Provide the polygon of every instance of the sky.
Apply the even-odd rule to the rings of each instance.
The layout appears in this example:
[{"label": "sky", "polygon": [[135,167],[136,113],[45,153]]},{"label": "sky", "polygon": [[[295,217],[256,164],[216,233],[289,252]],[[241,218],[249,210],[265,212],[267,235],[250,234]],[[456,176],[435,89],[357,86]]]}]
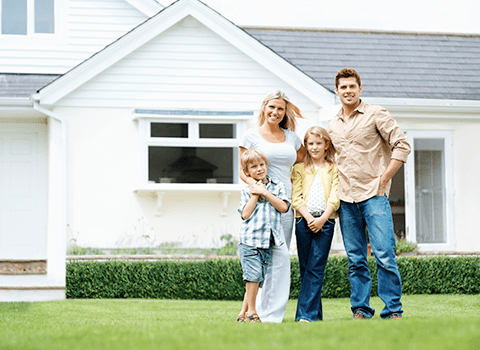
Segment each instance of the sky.
[{"label": "sky", "polygon": [[[480,34],[480,0],[358,0],[350,1],[328,0],[200,0],[237,25],[242,26],[260,26],[293,27],[331,29],[349,29],[449,33]],[[173,0],[156,0],[165,6],[172,4]]]}]

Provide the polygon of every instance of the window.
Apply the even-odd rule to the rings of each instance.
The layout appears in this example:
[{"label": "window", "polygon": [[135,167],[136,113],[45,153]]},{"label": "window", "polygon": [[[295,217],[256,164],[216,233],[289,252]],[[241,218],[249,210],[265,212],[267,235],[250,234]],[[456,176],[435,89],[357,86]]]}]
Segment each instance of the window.
[{"label": "window", "polygon": [[[175,111],[181,114],[176,117],[171,116],[172,111],[169,111],[168,116],[160,114],[166,111],[154,111],[160,115],[154,116],[137,116],[140,121],[141,129],[145,135],[143,148],[145,156],[145,180],[149,185],[160,184],[164,187],[168,184],[199,184],[210,187],[214,184],[238,184],[238,139],[244,130],[244,121],[246,117],[241,114],[231,116],[229,112],[217,112],[212,115],[206,112],[190,111],[191,115],[187,118],[179,111]],[[248,118],[253,115],[249,111]],[[135,113],[141,113],[139,109]]]},{"label": "window", "polygon": [[55,33],[55,0],[1,0],[1,33],[11,35],[51,34]]}]

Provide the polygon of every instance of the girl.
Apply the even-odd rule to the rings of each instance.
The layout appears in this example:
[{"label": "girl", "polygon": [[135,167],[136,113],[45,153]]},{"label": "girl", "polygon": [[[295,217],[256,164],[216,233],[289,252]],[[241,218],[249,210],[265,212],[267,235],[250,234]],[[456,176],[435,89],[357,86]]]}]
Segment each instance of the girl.
[{"label": "girl", "polygon": [[305,147],[307,152],[303,163],[295,165],[292,174],[293,191],[292,196],[292,206],[296,211],[296,237],[300,269],[301,287],[299,295],[295,320],[302,322],[309,322],[323,319],[321,297],[325,269],[334,232],[336,212],[339,208],[340,203],[337,189],[338,183],[338,173],[334,158],[335,152],[328,134],[324,128],[315,126],[308,129],[304,138]]}]

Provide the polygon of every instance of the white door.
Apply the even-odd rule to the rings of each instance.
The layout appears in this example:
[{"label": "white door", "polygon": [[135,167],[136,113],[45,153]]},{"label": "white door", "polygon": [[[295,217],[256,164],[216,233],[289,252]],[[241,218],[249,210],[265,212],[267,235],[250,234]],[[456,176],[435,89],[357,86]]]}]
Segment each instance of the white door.
[{"label": "white door", "polygon": [[408,195],[407,206],[407,240],[418,244],[422,250],[454,250],[455,246],[453,203],[453,156],[452,133],[448,131],[407,131],[407,137],[412,148],[407,165],[407,191]]},{"label": "white door", "polygon": [[0,123],[0,259],[46,259],[47,183],[47,126],[43,124],[15,123]]}]

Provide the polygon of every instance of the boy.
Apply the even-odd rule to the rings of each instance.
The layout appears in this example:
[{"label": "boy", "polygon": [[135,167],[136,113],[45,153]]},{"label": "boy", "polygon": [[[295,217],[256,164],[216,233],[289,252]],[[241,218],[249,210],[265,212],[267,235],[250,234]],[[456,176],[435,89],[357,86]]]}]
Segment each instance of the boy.
[{"label": "boy", "polygon": [[239,234],[239,248],[244,281],[246,281],[246,290],[242,310],[237,318],[237,322],[261,322],[256,310],[256,297],[260,286],[264,279],[267,267],[271,259],[273,245],[278,246],[284,244],[281,222],[281,214],[288,210],[290,205],[284,184],[270,179],[267,175],[267,169],[268,161],[266,155],[258,149],[252,148],[244,152],[241,159],[242,169],[247,176],[257,181],[252,185],[243,189],[241,193],[241,198],[239,211],[243,220],[241,226]]}]

